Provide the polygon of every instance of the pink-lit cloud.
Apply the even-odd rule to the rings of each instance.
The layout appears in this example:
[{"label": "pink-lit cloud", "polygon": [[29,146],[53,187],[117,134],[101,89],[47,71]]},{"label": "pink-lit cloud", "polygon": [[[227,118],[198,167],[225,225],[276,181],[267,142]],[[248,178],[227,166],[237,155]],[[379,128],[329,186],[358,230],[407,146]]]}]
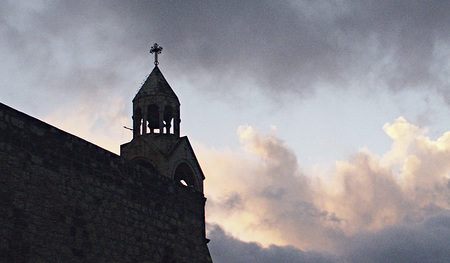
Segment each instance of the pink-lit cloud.
[{"label": "pink-lit cloud", "polygon": [[242,147],[238,152],[214,150],[203,147],[199,148],[199,157],[207,177],[205,190],[208,197],[207,220],[220,225],[232,235],[246,241],[257,241],[264,245],[293,245],[300,249],[325,249],[329,251],[338,251],[340,246],[359,233],[379,231],[395,225],[417,222],[446,210],[450,209],[449,175],[450,169],[450,132],[436,140],[432,140],[426,136],[426,130],[407,122],[404,118],[400,117],[391,124],[387,123],[383,128],[393,141],[391,148],[382,157],[371,153],[369,149],[362,149],[347,160],[337,162],[334,171],[327,175],[304,174],[293,151],[274,132],[264,133],[250,126],[242,126],[238,130]]}]

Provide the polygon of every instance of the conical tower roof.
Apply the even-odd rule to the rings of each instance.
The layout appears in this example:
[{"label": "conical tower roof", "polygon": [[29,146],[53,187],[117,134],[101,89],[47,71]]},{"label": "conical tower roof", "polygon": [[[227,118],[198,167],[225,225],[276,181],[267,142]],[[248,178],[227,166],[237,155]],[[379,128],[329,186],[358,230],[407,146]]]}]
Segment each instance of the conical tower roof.
[{"label": "conical tower roof", "polygon": [[163,96],[163,97],[175,99],[179,106],[180,103],[177,96],[168,83],[158,67],[156,65],[140,89],[133,100],[133,103],[137,99],[142,97],[153,96]]}]

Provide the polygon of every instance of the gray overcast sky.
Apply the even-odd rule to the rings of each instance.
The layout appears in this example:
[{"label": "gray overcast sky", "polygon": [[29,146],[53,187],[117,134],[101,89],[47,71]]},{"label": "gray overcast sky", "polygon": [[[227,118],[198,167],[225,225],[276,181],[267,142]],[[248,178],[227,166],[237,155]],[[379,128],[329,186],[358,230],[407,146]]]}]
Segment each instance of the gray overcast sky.
[{"label": "gray overcast sky", "polygon": [[[52,77],[72,82],[83,72],[91,72],[102,77],[106,74],[121,74],[117,67],[138,63],[145,59],[138,50],[147,50],[155,39],[164,44],[168,52],[165,56],[166,64],[183,69],[181,73],[193,78],[200,87],[215,92],[233,92],[235,78],[243,78],[254,81],[255,86],[272,93],[308,91],[321,84],[328,83],[335,88],[346,88],[355,80],[366,82],[364,86],[371,89],[387,88],[393,90],[419,88],[444,91],[448,84],[446,78],[449,32],[449,1],[212,1],[98,1],[94,2],[78,1],[36,1],[32,4],[20,1],[8,1],[1,6],[2,24],[2,47],[8,50],[9,56],[15,55],[16,66]],[[57,65],[58,71],[48,72]]]}]

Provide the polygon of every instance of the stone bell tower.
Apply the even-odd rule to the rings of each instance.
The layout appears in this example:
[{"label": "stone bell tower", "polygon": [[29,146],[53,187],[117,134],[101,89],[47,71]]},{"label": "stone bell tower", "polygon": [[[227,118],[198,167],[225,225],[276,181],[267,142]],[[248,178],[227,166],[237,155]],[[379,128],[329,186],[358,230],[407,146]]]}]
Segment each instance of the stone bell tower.
[{"label": "stone bell tower", "polygon": [[133,138],[131,142],[121,145],[121,156],[129,160],[174,180],[203,193],[203,184],[204,176],[196,157],[187,137],[180,137],[180,103],[177,96],[168,83],[161,72],[158,66],[158,54],[162,52],[162,47],[155,43],[149,52],[155,54],[155,66],[133,100]]}]

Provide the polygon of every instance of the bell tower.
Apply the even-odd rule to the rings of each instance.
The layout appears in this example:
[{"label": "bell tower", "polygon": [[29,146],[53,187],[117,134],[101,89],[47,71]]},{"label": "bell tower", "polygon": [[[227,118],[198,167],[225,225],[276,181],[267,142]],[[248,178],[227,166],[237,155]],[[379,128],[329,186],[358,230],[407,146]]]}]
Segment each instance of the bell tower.
[{"label": "bell tower", "polygon": [[142,135],[150,134],[154,135],[159,134],[171,134],[179,137],[180,131],[180,103],[176,95],[162,74],[158,67],[158,54],[162,52],[162,47],[155,43],[150,52],[155,54],[155,67],[133,100],[133,133],[134,137]]},{"label": "bell tower", "polygon": [[156,43],[151,48],[150,53],[155,55],[154,68],[136,95],[133,100],[133,138],[131,142],[121,145],[121,156],[131,161],[165,176],[173,179],[177,182],[201,192],[203,192],[203,184],[204,176],[193,150],[186,136],[180,137],[180,103],[178,98],[164,77],[159,68],[158,56],[161,52],[163,48]]}]

